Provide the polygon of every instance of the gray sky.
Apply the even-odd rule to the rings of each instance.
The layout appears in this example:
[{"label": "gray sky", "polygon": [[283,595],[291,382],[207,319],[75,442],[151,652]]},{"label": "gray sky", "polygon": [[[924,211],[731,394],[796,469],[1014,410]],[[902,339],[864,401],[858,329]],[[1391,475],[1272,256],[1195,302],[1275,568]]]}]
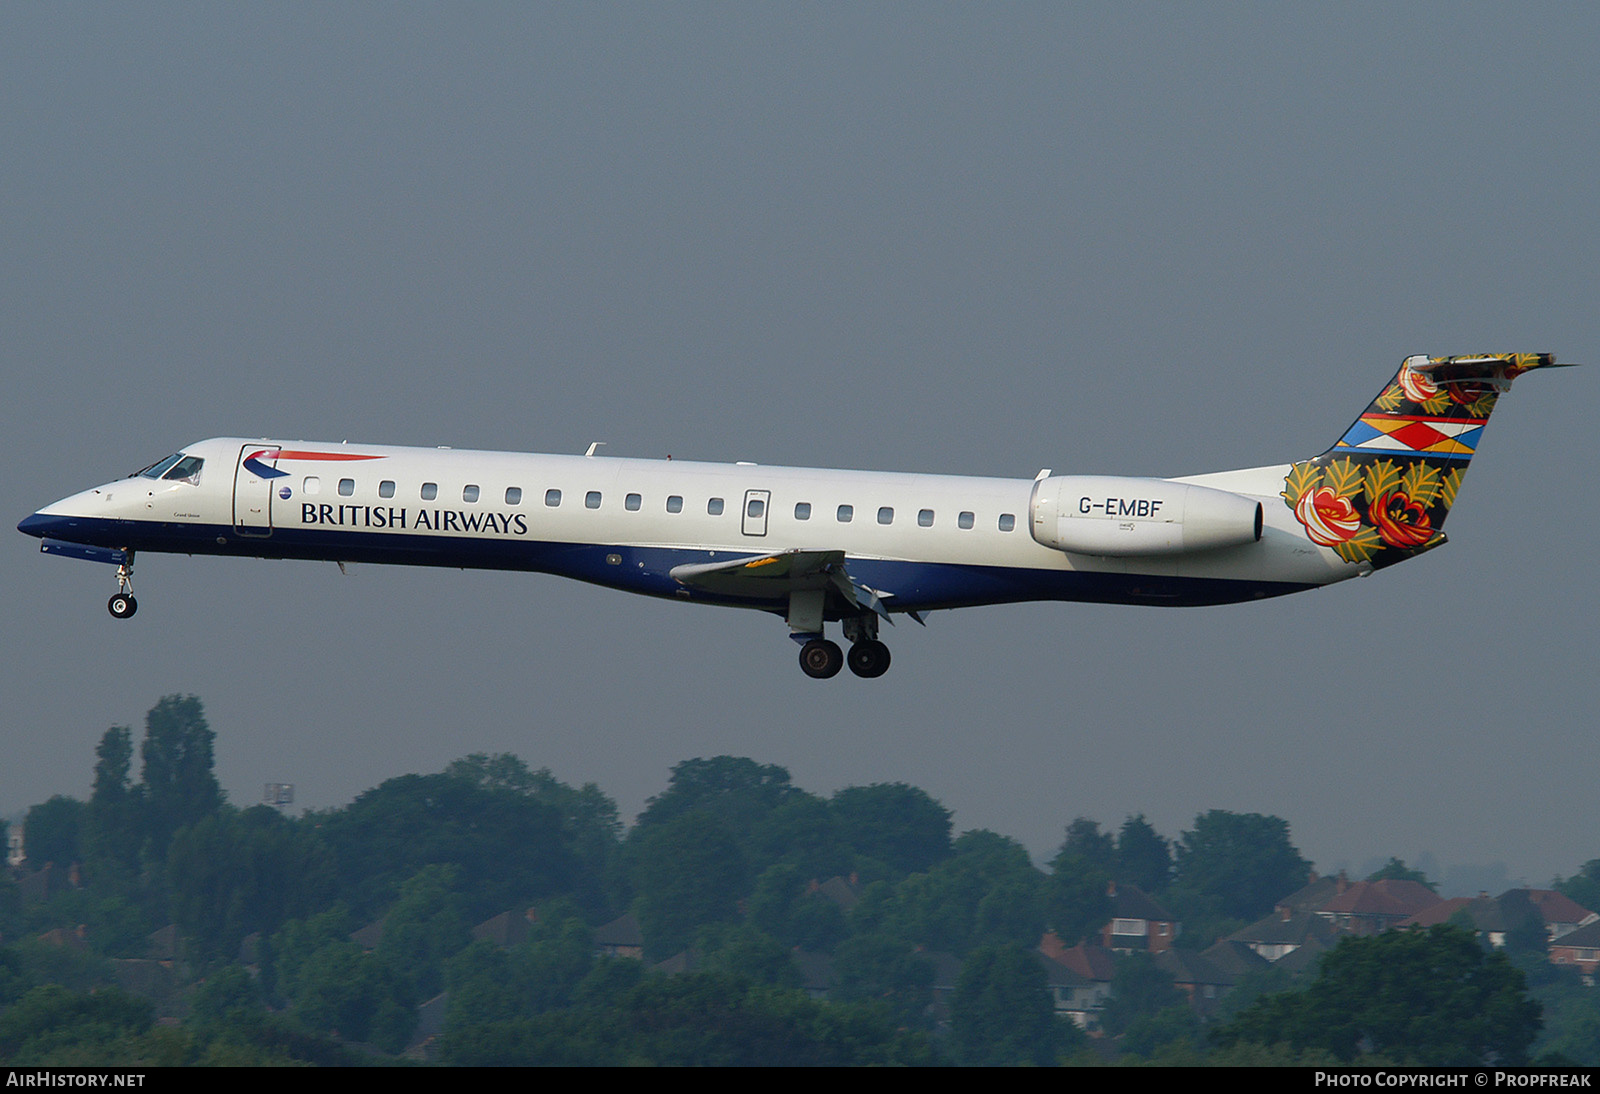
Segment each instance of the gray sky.
[{"label": "gray sky", "polygon": [[1048,857],[1075,815],[1114,826],[1138,811],[1171,837],[1209,807],[1278,814],[1322,870],[1398,855],[1432,869],[1502,863],[1507,879],[1542,883],[1597,856],[1594,506],[1579,496],[1600,367],[1595,347],[1600,11],[1588,5],[202,5],[0,6],[0,419],[10,471],[0,481],[7,527],[51,500],[133,470],[197,438],[227,434],[581,453],[595,439],[614,454],[1031,477],[1035,471],[1173,475],[1290,461],[1325,449],[1410,353],[1549,351],[1593,368],[1531,375],[1501,405],[1450,520],[1450,546],[1370,579],[1262,604],[1184,611],[1043,604],[942,613],[890,632],[895,667],[881,681],[805,679],[777,619],[647,600],[540,576],[141,555],[135,620],[110,619],[111,568],[38,556],[35,542],[11,531],[3,566],[0,814],[89,787],[95,742],[174,691],[200,695],[217,735],[218,773],[234,802],[251,804],[265,781],[296,782],[301,806],[337,806],[382,780],[476,751],[510,751],[572,783],[595,780],[632,816],[682,758],[729,753],[785,765],[809,791],[887,780],[918,784],[954,810],[957,828],[992,827]]}]

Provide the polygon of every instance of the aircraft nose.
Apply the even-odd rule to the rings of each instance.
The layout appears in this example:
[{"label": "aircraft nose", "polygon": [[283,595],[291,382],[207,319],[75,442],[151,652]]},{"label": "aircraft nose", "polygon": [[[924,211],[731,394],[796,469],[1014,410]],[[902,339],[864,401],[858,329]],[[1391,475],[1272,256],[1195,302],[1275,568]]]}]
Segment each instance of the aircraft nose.
[{"label": "aircraft nose", "polygon": [[52,531],[62,523],[62,518],[35,513],[21,520],[16,528],[22,533],[39,538],[45,538],[51,535]]}]

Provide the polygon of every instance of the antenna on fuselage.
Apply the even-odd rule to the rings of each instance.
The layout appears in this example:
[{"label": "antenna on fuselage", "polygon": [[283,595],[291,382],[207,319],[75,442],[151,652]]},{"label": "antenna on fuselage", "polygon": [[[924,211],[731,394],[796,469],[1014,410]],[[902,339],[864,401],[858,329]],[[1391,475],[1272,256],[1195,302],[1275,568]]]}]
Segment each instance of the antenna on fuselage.
[{"label": "antenna on fuselage", "polygon": [[592,457],[596,454],[596,450],[608,442],[592,442],[585,453],[585,457]]}]

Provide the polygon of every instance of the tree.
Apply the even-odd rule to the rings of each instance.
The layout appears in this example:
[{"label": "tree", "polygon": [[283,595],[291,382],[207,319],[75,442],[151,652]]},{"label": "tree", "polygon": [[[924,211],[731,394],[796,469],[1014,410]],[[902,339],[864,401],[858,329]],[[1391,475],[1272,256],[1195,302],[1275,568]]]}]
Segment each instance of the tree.
[{"label": "tree", "polygon": [[458,887],[469,922],[498,913],[513,906],[568,892],[578,881],[578,865],[565,824],[556,808],[513,790],[481,788],[462,778],[440,774],[400,776],[364,793],[344,809],[320,817],[322,836],[334,851],[338,862],[340,892],[359,917],[376,917],[398,897],[402,883],[427,865],[451,865],[457,869]]},{"label": "tree", "polygon": [[973,830],[957,838],[951,856],[901,881],[879,912],[876,928],[928,948],[962,954],[980,944],[1014,943],[1028,945],[1036,943],[1047,921],[1047,879],[1033,866],[1025,849],[1014,840],[983,830]]},{"label": "tree", "polygon": [[1574,877],[1565,879],[1557,877],[1551,886],[1590,911],[1600,911],[1600,859],[1593,859],[1585,863]]},{"label": "tree", "polygon": [[736,833],[747,833],[765,816],[799,791],[791,785],[789,772],[781,766],[759,764],[747,758],[723,755],[707,759],[696,758],[673,765],[668,789],[649,800],[637,823],[643,828],[663,823],[690,811],[701,811],[716,817]]},{"label": "tree", "polygon": [[336,890],[333,855],[311,831],[260,804],[242,812],[227,807],[177,831],[171,839],[166,862],[170,912],[181,929],[211,954],[232,957],[247,934],[274,932],[289,919],[307,915],[324,906]]},{"label": "tree", "polygon": [[45,802],[29,808],[23,830],[24,848],[29,866],[37,870],[49,862],[64,870],[82,860],[80,836],[86,810],[84,803],[62,795],[55,795]]},{"label": "tree", "polygon": [[415,998],[427,999],[436,995],[443,985],[445,961],[471,941],[469,926],[462,913],[460,897],[454,891],[456,872],[451,866],[429,865],[401,885],[400,896],[387,915],[377,953],[397,974],[413,981]]},{"label": "tree", "polygon": [[1148,1019],[1175,1006],[1186,1005],[1187,997],[1175,985],[1173,976],[1159,968],[1148,954],[1136,954],[1118,959],[1113,976],[1110,993],[1101,1012],[1100,1025],[1112,1035],[1124,1034],[1138,1019]]},{"label": "tree", "polygon": [[634,906],[648,952],[660,960],[687,947],[700,927],[733,919],[739,912],[738,902],[746,895],[751,881],[747,861],[736,839],[722,820],[704,811],[692,811],[637,832],[629,847],[630,875],[637,895]]},{"label": "tree", "polygon": [[1367,937],[1346,937],[1323,960],[1318,978],[1307,991],[1276,994],[1259,1000],[1214,1035],[1225,1048],[1238,1043],[1287,1044],[1296,1051],[1323,1050],[1348,1063],[1365,1054],[1378,1054],[1396,1063],[1428,1066],[1519,1065],[1527,1062],[1528,1050],[1541,1027],[1540,1005],[1527,996],[1525,977],[1502,952],[1486,953],[1471,931],[1446,924],[1428,929],[1394,930]]},{"label": "tree", "polygon": [[1046,914],[1048,927],[1069,947],[1100,930],[1110,918],[1111,904],[1108,889],[1112,876],[1107,870],[1084,857],[1063,852],[1052,862],[1047,894]]},{"label": "tree", "polygon": [[884,863],[897,876],[925,870],[951,853],[951,813],[921,789],[900,783],[845,788],[835,793],[831,801],[842,841],[859,855]]},{"label": "tree", "polygon": [[1165,891],[1171,881],[1172,861],[1170,842],[1162,836],[1140,814],[1126,819],[1120,830],[1117,841],[1117,881],[1133,884],[1148,894],[1157,895]]},{"label": "tree", "polygon": [[140,814],[142,806],[142,788],[131,785],[132,736],[129,727],[108,728],[97,747],[93,787],[86,814],[85,851],[91,862],[98,868],[127,879],[136,872],[142,841]]},{"label": "tree", "polygon": [[1118,864],[1116,847],[1112,835],[1101,831],[1098,823],[1087,818],[1078,817],[1067,827],[1064,841],[1057,856],[1076,856],[1109,873],[1114,872]]},{"label": "tree", "polygon": [[979,1066],[1002,1066],[1018,1064],[1048,1065],[1054,1062],[1057,1048],[1056,1023],[1045,973],[1036,955],[1018,945],[977,948],[967,956],[957,981],[951,1008],[951,1035],[956,1057],[960,1063]]},{"label": "tree", "polygon": [[164,858],[169,840],[178,829],[217,812],[224,798],[213,770],[214,733],[208,727],[200,701],[195,696],[165,696],[147,714],[145,736],[141,746],[143,794],[146,818],[145,833],[150,852]]},{"label": "tree", "polygon": [[1177,845],[1175,886],[1216,914],[1251,922],[1270,911],[1278,899],[1304,885],[1311,865],[1290,843],[1288,823],[1279,817],[1214,810],[1197,816],[1193,831],[1182,832]]}]

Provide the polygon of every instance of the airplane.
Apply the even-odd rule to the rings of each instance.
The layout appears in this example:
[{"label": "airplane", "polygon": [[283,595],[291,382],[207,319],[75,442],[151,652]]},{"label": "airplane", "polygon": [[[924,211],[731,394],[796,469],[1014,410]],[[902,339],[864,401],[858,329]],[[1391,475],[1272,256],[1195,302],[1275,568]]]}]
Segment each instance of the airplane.
[{"label": "airplane", "polygon": [[[1250,601],[1316,588],[1390,566],[1444,544],[1443,524],[1496,401],[1521,373],[1557,365],[1550,353],[1410,358],[1327,452],[1296,463],[1174,478],[1038,473],[1032,480],[600,457],[597,443],[581,456],[235,438],[205,439],[125,477],[54,502],[19,522],[19,531],[40,538],[42,552],[115,564],[118,590],[107,605],[116,619],[135,615],[131,573],[137,552],[159,552],[544,572],[646,595],[770,612],[785,619],[806,675],[880,677],[891,663],[878,623],[950,608],[1041,600],[1180,606]],[[847,653],[825,633],[834,622],[850,645]]]}]

